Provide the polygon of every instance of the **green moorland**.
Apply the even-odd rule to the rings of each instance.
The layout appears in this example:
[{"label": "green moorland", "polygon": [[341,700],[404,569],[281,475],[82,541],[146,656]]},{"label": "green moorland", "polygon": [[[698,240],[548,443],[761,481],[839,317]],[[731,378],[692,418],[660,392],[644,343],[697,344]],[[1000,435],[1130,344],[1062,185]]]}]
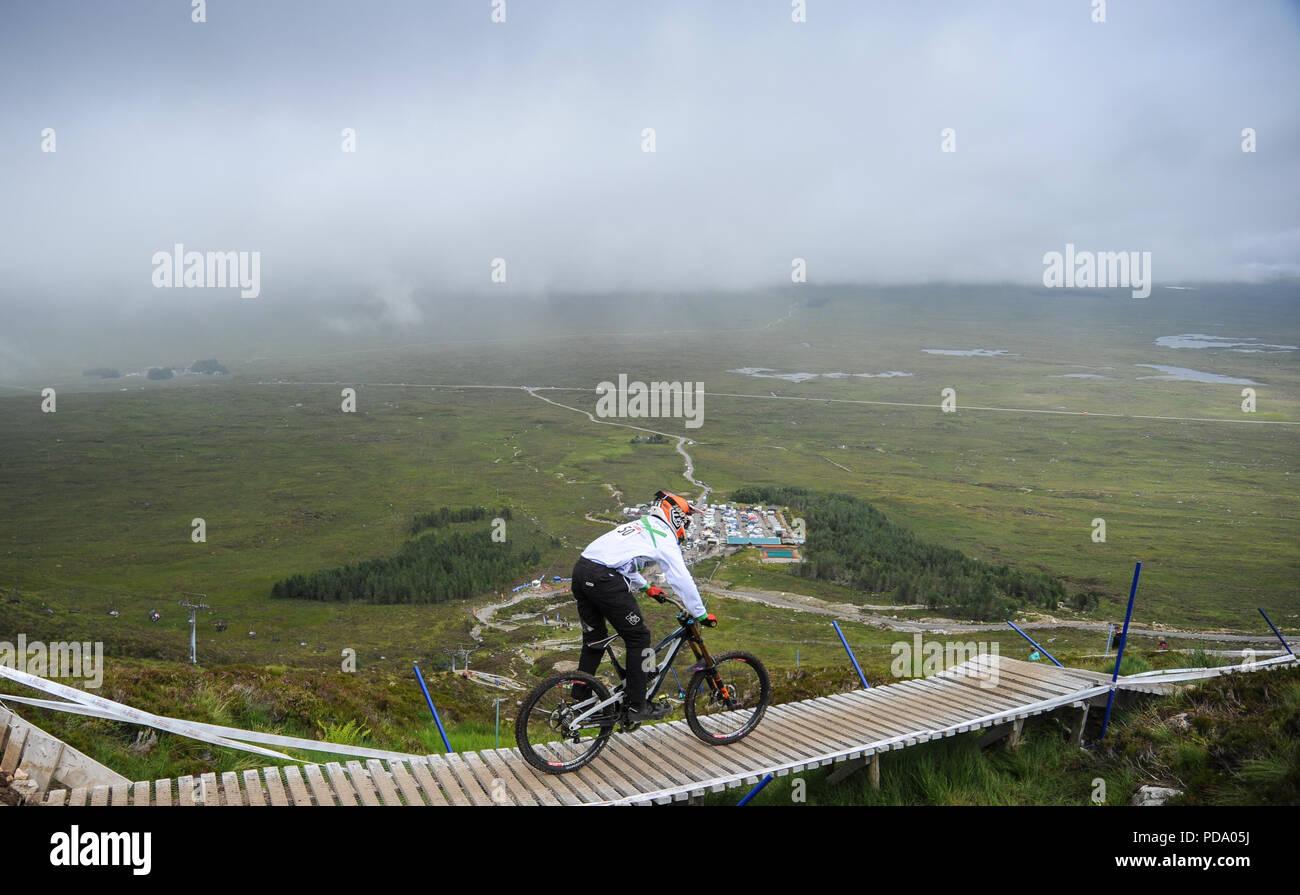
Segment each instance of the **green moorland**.
[{"label": "green moorland", "polygon": [[[445,506],[503,507],[544,535],[539,565],[519,579],[568,575],[577,549],[604,530],[616,507],[665,486],[689,491],[674,444],[637,443],[622,422],[688,437],[696,474],[723,495],[748,486],[801,487],[862,497],[919,537],[998,565],[1060,577],[1068,592],[1096,591],[1101,605],[1085,614],[1062,609],[1053,616],[1099,622],[1121,620],[1134,559],[1144,560],[1138,621],[1268,635],[1254,609],[1264,605],[1284,631],[1300,629],[1296,427],[1300,417],[1300,352],[1162,348],[1155,339],[1189,332],[1300,345],[1294,285],[1155,293],[1148,299],[997,287],[885,289],[815,288],[716,296],[559,299],[513,314],[504,336],[480,339],[502,323],[485,304],[482,326],[391,337],[326,335],[304,326],[242,330],[214,330],[192,355],[219,358],[231,375],[96,381],[80,371],[103,365],[135,370],[170,359],[117,354],[69,359],[69,375],[17,386],[59,388],[58,412],[42,414],[36,392],[13,389],[0,402],[0,638],[101,640],[122,677],[121,699],[163,711],[162,687],[132,691],[130,669],[154,660],[173,673],[187,655],[186,593],[204,594],[198,641],[203,668],[286,666],[292,673],[337,675],[342,649],[356,649],[359,673],[407,681],[410,661],[445,669],[452,649],[477,646],[473,666],[530,677],[575,654],[571,647],[534,651],[535,630],[486,628],[475,645],[470,609],[496,599],[493,593],[443,605],[375,605],[270,599],[272,586],[286,577],[396,555],[418,515]],[[724,622],[709,642],[755,651],[781,673],[794,673],[795,648],[808,666],[843,666],[842,651],[826,617],[711,597]],[[594,421],[541,398],[594,411],[594,385],[624,373],[632,380],[681,380],[705,384],[703,426],[686,429],[682,419]],[[879,595],[796,576],[737,557],[723,565],[713,583],[802,593],[837,602],[879,603]],[[1241,412],[1241,385],[1143,379],[1151,362],[1258,382],[1258,412]],[[890,645],[908,636],[848,623],[845,629],[871,674],[887,675]],[[1104,634],[1057,629],[1049,649],[1080,665],[1104,647]],[[629,331],[626,313],[648,300],[681,325],[666,333]],[[374,718],[341,707],[325,721],[384,730]],[[789,381],[736,371],[759,366],[783,374],[874,374]],[[1023,658],[1028,646],[1010,631],[978,635]],[[923,349],[1005,350],[1000,356],[938,356]],[[357,413],[340,413],[340,390],[357,388]],[[940,412],[940,390],[956,389],[957,412]],[[455,723],[478,724],[489,710],[478,704]],[[195,517],[206,521],[206,542],[190,539]],[[1092,540],[1094,518],[1106,520],[1106,542]],[[900,608],[900,620],[933,614]]]}]

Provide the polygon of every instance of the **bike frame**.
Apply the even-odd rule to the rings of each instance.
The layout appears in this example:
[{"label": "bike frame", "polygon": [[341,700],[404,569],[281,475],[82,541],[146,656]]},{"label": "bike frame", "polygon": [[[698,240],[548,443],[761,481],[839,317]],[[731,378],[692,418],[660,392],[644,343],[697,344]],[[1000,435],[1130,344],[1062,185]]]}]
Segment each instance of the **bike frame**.
[{"label": "bike frame", "polygon": [[[713,667],[714,663],[696,625],[681,625],[653,648],[656,656],[665,649],[670,649],[664,661],[656,663],[656,671],[647,681],[646,701],[652,700],[656,697],[684,643],[689,645],[699,663],[690,671],[707,670]],[[610,697],[597,703],[595,695],[572,706],[580,712],[569,722],[569,729],[575,731],[585,726],[582,722],[606,708],[622,704],[626,681],[626,670],[618,661],[611,642],[605,645],[605,650],[620,679],[619,683],[612,688]]]}]

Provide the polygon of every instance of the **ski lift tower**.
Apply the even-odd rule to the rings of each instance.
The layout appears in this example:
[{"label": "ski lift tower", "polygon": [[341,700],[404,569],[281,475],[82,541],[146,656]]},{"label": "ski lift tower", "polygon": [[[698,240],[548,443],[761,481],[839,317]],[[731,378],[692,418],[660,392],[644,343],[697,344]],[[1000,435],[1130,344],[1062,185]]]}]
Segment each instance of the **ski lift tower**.
[{"label": "ski lift tower", "polygon": [[[197,617],[197,611],[201,609],[211,609],[209,605],[201,601],[197,603],[180,599],[179,605],[188,608],[190,612],[189,620],[190,626],[190,660],[192,665],[197,665],[196,635]],[[206,599],[207,595],[202,593],[182,592],[186,596],[194,596]]]}]

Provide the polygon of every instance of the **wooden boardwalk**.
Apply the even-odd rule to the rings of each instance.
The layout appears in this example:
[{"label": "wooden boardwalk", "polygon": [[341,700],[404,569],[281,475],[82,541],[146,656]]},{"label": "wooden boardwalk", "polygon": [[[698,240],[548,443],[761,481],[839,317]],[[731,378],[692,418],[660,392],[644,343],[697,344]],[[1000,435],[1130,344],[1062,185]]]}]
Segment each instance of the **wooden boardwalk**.
[{"label": "wooden boardwalk", "polygon": [[[627,734],[615,734],[592,764],[576,772],[556,776],[537,773],[511,748],[393,760],[296,765],[141,782],[75,786],[47,791],[43,805],[257,806],[398,805],[463,806],[621,804],[662,804],[753,784],[769,773],[780,776],[842,762],[862,762],[877,754],[984,728],[1016,726],[1025,718],[1065,708],[1081,709],[1110,691],[1109,675],[994,657],[981,657],[931,677],[770,707],[757,730],[740,743],[718,747],[705,745],[681,721],[652,725]],[[1,747],[8,770],[11,750],[16,763],[22,752]]]}]

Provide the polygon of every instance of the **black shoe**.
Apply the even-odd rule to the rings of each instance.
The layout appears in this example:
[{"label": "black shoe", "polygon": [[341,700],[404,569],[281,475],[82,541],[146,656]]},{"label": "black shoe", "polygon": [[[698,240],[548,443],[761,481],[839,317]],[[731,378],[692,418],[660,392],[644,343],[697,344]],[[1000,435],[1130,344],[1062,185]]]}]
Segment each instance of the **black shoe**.
[{"label": "black shoe", "polygon": [[672,704],[662,702],[648,702],[640,708],[630,706],[627,712],[628,723],[643,723],[663,719],[673,712]]}]

